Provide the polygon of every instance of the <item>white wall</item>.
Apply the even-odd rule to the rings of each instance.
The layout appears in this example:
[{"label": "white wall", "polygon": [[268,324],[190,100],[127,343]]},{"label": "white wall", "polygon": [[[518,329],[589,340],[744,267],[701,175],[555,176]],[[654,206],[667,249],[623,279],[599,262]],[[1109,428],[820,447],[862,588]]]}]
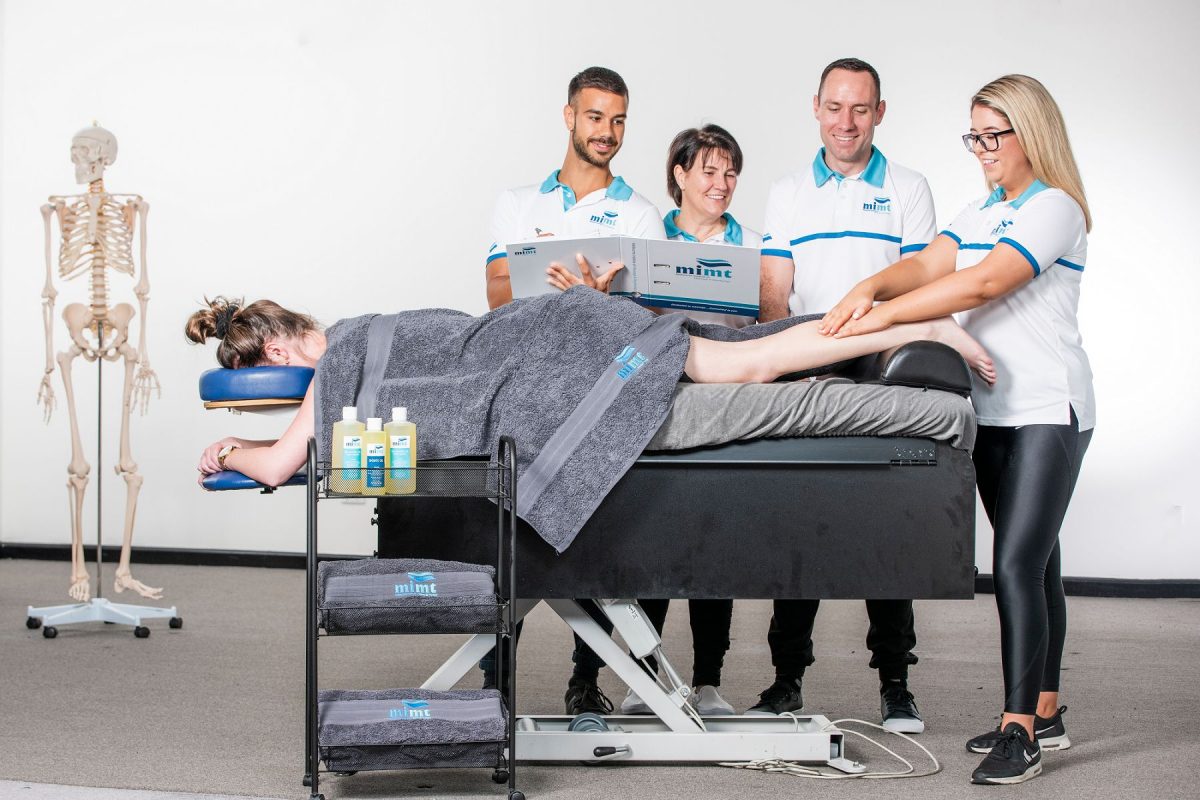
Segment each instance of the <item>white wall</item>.
[{"label": "white wall", "polygon": [[[567,81],[578,69],[597,62],[621,71],[632,89],[629,131],[615,170],[666,209],[662,164],[668,140],[682,127],[715,120],[737,135],[748,156],[733,211],[758,228],[770,180],[810,162],[819,138],[809,110],[820,68],[835,57],[857,54],[879,67],[890,109],[876,141],[889,156],[928,175],[943,223],[984,188],[976,163],[959,145],[971,92],[1000,73],[1022,71],[1043,79],[1064,108],[1096,219],[1084,289],[1081,325],[1096,374],[1099,424],[1063,535],[1066,574],[1128,578],[1200,578],[1200,508],[1195,508],[1198,380],[1189,344],[1200,273],[1190,237],[1200,115],[1191,97],[1198,8],[1186,0],[1138,3],[1014,0],[1002,4],[865,2],[843,7],[775,2],[660,4],[619,0],[598,6],[560,3],[222,2],[10,2],[3,4],[0,112],[0,388],[0,537],[7,543],[62,543],[68,540],[65,482],[69,439],[64,403],[45,427],[33,400],[43,361],[39,301],[43,272],[40,206],[50,193],[76,192],[67,150],[72,133],[95,118],[118,135],[121,152],[106,181],[110,191],[139,191],[150,203],[150,357],[162,380],[164,397],[134,421],[134,453],[146,476],[135,541],[144,546],[302,550],[303,511],[299,493],[203,495],[193,484],[199,449],[224,433],[270,436],[278,421],[202,412],[194,386],[212,353],[184,343],[181,324],[206,293],[269,296],[328,320],[373,311],[431,305],[485,311],[481,262],[492,201],[503,187],[539,181],[561,162],[566,140],[559,115]],[[116,447],[117,371],[106,372],[105,542],[119,542],[124,489],[109,467]],[[326,517],[329,550],[370,551],[373,533],[364,503]],[[95,367],[77,372],[87,454],[95,453]],[[990,531],[982,524],[978,562],[988,571]],[[78,281],[63,289],[58,309],[87,289]],[[87,540],[94,538],[94,495],[88,495]]]}]

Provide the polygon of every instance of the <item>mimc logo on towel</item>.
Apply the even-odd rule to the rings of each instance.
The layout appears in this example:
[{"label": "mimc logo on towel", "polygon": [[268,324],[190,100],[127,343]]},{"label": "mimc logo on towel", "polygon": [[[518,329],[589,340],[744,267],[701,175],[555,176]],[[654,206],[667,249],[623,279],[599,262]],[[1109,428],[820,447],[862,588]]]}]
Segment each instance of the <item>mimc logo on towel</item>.
[{"label": "mimc logo on towel", "polygon": [[617,370],[617,376],[620,380],[625,381],[630,377],[649,360],[646,356],[631,345],[624,347],[621,353],[614,358],[614,361],[623,365]]},{"label": "mimc logo on towel", "polygon": [[437,596],[437,587],[435,574],[428,572],[407,572],[409,583],[400,583],[394,584],[394,596],[422,595]]},{"label": "mimc logo on towel", "polygon": [[420,700],[401,700],[401,708],[389,708],[388,715],[389,719],[432,719],[428,701]]}]

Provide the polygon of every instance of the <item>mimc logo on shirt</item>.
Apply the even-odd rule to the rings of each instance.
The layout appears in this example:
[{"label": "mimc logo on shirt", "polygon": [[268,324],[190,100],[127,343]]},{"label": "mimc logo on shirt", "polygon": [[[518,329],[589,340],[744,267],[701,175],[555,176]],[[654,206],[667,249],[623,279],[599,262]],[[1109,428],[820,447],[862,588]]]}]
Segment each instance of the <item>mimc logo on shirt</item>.
[{"label": "mimc logo on shirt", "polygon": [[992,230],[990,235],[996,237],[1003,236],[1009,227],[1013,224],[1013,220],[1009,219],[1007,220],[1003,220]]},{"label": "mimc logo on shirt", "polygon": [[864,202],[862,207],[864,211],[879,213],[891,213],[892,208],[890,204],[890,198],[877,196],[873,198],[873,202]]},{"label": "mimc logo on shirt", "polygon": [[615,227],[618,216],[618,212],[606,211],[601,214],[595,214],[590,217],[590,222],[611,227]]}]

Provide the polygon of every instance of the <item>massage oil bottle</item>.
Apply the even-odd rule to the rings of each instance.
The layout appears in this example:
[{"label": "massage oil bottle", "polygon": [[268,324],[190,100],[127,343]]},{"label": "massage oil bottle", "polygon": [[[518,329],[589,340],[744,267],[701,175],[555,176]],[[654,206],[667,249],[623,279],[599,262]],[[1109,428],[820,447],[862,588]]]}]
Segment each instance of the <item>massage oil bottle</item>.
[{"label": "massage oil bottle", "polygon": [[392,408],[392,420],[385,427],[388,444],[388,467],[385,491],[389,494],[413,494],[416,489],[416,429],[415,424],[407,420],[407,409],[403,407]]},{"label": "massage oil bottle", "polygon": [[333,469],[329,489],[334,492],[360,494],[363,486],[363,434],[365,427],[357,418],[357,409],[353,406],[342,408],[342,421],[335,423],[333,427],[331,452]]},{"label": "massage oil bottle", "polygon": [[385,481],[387,446],[386,435],[383,430],[382,418],[368,418],[363,440],[363,449],[366,467],[364,484],[361,492],[365,495],[379,496],[385,494]]}]

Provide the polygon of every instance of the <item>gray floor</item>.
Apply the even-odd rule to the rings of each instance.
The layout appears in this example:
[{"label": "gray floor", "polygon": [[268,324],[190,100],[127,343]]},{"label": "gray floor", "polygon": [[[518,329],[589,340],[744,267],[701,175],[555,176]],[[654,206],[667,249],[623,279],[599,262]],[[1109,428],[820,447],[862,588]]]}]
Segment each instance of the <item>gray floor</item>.
[{"label": "gray floor", "polygon": [[[159,621],[149,639],[136,640],[128,629],[95,624],[65,629],[52,641],[24,628],[25,606],[65,602],[66,563],[0,560],[0,603],[8,621],[0,630],[0,797],[147,800],[159,796],[62,788],[68,786],[302,799],[303,575],[300,571],[142,565],[138,578],[167,588],[166,603],[177,605],[186,625],[175,632]],[[1044,776],[1026,785],[1002,789],[969,786],[968,775],[980,758],[962,750],[963,739],[994,726],[999,702],[998,629],[991,595],[971,601],[918,602],[919,664],[911,683],[930,728],[920,740],[944,762],[941,775],[898,782],[823,782],[710,767],[644,766],[531,766],[521,769],[521,787],[530,798],[653,797],[765,797],[802,792],[813,797],[921,796],[925,800],[1000,793],[1041,798],[1196,797],[1192,768],[1200,751],[1194,720],[1200,699],[1200,601],[1073,599],[1063,687],[1073,749],[1047,756]],[[806,711],[877,721],[877,693],[862,642],[867,620],[861,602],[830,602],[817,620],[818,661],[805,678]],[[322,654],[323,685],[350,688],[414,685],[456,647],[460,637],[360,637],[324,640]],[[527,712],[561,713],[561,695],[569,669],[570,635],[543,606],[531,615],[521,646],[521,708]],[[502,796],[485,771],[439,770],[332,778],[322,788],[332,798]],[[743,600],[737,604],[723,693],[738,708],[750,705],[772,676],[764,634],[770,603]],[[665,637],[673,662],[687,673],[690,647],[685,603],[674,604]],[[894,769],[884,755],[856,745],[851,754],[877,769]],[[616,701],[624,692],[607,674],[601,684]]]}]

